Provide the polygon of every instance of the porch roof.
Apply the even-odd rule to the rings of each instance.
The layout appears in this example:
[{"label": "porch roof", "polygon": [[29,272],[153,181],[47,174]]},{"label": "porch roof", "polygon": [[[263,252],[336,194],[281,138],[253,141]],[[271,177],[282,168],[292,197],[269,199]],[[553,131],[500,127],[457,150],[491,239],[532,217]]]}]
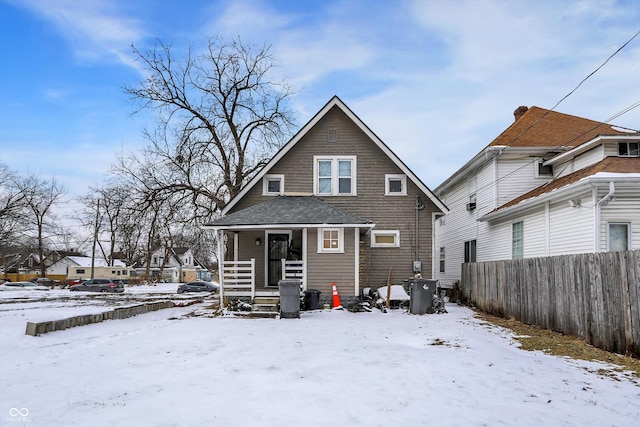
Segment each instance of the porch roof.
[{"label": "porch roof", "polygon": [[296,225],[309,227],[327,225],[337,225],[351,227],[365,226],[371,228],[375,225],[370,221],[331,205],[314,196],[278,196],[266,201],[227,215],[205,225],[205,228],[223,229],[238,228],[262,228],[277,225],[289,226]]}]

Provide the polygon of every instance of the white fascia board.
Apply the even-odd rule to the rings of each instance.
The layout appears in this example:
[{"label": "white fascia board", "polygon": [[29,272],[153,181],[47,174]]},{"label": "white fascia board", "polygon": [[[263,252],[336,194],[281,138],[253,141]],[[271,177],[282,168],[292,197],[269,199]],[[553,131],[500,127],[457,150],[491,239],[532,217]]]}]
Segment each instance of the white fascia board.
[{"label": "white fascia board", "polygon": [[308,133],[308,131],[320,121],[334,106],[338,106],[390,159],[395,163],[442,212],[447,213],[450,211],[429,188],[397,157],[371,129],[336,96],[333,96],[329,102],[304,126],[296,133],[292,139],[279,150],[276,154],[232,200],[222,209],[221,214],[225,215],[252,187],[256,185],[271,168],[290,151],[293,146]]},{"label": "white fascia board", "polygon": [[437,193],[441,193],[449,189],[472,174],[478,169],[487,161],[500,154],[508,146],[488,146],[471,159],[442,183],[433,190]]},{"label": "white fascia board", "polygon": [[371,229],[375,228],[376,224],[330,224],[278,224],[256,225],[217,226],[209,226],[205,225],[200,228],[205,230],[222,231],[231,231],[254,230],[277,229],[309,228],[366,228]]},{"label": "white fascia board", "polygon": [[543,194],[539,196],[524,200],[517,204],[494,212],[486,214],[479,218],[477,221],[488,222],[518,214],[532,207],[539,205],[548,201],[552,201],[564,198],[569,198],[574,194],[581,192],[588,188],[598,184],[608,184],[609,182],[620,183],[640,183],[640,174],[632,174],[600,173],[582,179],[579,181]]},{"label": "white fascia board", "polygon": [[599,135],[594,138],[570,150],[555,156],[544,163],[544,165],[553,165],[567,161],[607,141],[640,141],[640,136],[636,135]]}]

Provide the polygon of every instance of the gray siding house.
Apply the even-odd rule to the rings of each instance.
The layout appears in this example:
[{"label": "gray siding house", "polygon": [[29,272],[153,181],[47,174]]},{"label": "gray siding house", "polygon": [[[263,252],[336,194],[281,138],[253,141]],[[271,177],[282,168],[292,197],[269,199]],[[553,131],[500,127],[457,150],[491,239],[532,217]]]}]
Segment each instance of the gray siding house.
[{"label": "gray siding house", "polygon": [[393,283],[399,284],[416,273],[432,278],[433,224],[436,215],[447,213],[447,208],[422,182],[338,97],[333,97],[269,162],[224,208],[222,217],[204,226],[217,234],[219,267],[219,278],[223,294],[229,296],[278,296],[278,282],[284,278],[295,278],[301,281],[303,289],[315,289],[321,291],[321,299],[330,301],[334,282],[342,299],[357,298],[365,287],[375,288],[385,285],[391,271]]}]

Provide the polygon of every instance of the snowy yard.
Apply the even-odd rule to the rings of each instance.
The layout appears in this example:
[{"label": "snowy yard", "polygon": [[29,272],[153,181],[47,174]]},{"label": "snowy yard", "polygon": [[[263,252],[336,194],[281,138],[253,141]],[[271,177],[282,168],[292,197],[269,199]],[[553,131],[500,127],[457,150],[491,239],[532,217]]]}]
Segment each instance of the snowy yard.
[{"label": "snowy yard", "polygon": [[198,306],[168,309],[121,320],[114,320],[34,337],[24,335],[26,321],[39,321],[103,311],[125,297],[179,299],[174,285],[129,289],[122,295],[74,295],[65,290],[50,291],[44,300],[16,300],[12,295],[0,295],[0,368],[0,425],[53,426],[352,426],[428,425],[451,426],[636,426],[640,417],[640,381],[626,375],[603,376],[596,372],[608,366],[522,351],[506,331],[478,320],[469,309],[448,304],[448,314],[415,316],[400,310],[356,314],[344,311],[302,312],[301,319],[269,319],[217,318],[189,316]]}]

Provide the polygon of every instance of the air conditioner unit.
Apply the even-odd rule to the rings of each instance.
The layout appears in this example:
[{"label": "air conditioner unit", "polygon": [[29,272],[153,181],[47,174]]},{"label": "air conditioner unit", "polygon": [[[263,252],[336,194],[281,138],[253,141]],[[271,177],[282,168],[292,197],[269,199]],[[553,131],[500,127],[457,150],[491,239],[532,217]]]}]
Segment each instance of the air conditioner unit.
[{"label": "air conditioner unit", "polygon": [[475,202],[471,202],[471,203],[466,204],[466,209],[467,211],[471,211],[475,209],[476,209],[476,204]]}]

